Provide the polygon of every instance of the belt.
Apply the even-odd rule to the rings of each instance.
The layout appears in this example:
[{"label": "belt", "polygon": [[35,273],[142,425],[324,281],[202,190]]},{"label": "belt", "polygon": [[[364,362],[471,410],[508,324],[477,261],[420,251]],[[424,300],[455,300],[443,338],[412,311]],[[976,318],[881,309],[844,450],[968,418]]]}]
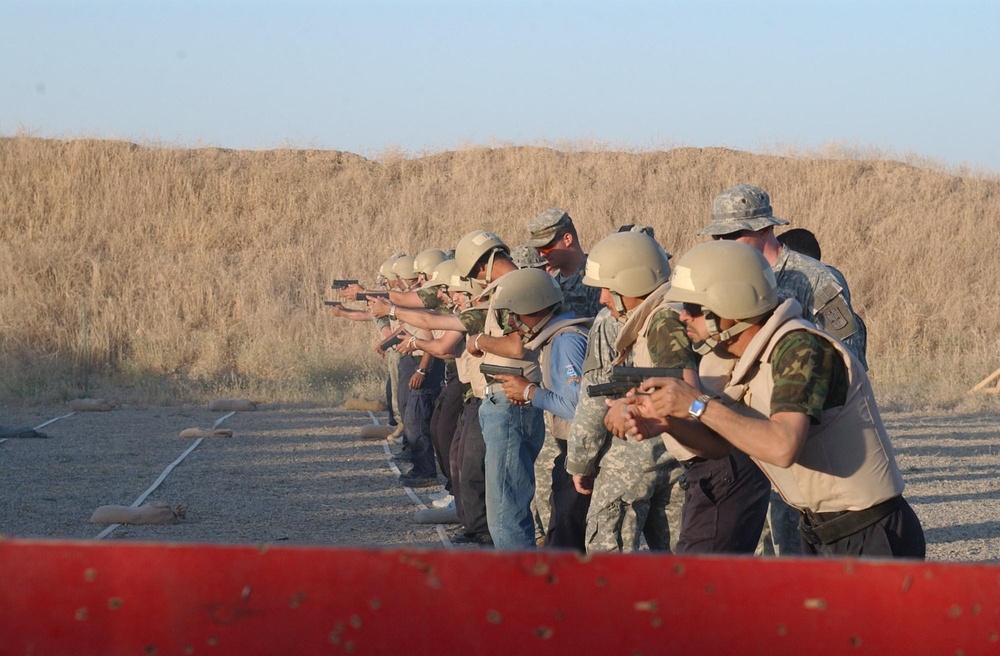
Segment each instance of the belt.
[{"label": "belt", "polygon": [[858,532],[879,521],[896,510],[902,501],[902,496],[900,495],[879,503],[867,509],[856,511],[846,511],[822,513],[817,513],[807,510],[802,511],[799,526],[800,531],[809,543],[815,545],[830,544]]},{"label": "belt", "polygon": [[680,465],[686,469],[688,469],[695,465],[706,461],[706,458],[696,456],[691,459],[680,461]]},{"label": "belt", "polygon": [[488,397],[495,393],[503,393],[502,384],[500,383],[490,383],[485,386],[484,391],[484,397]]}]

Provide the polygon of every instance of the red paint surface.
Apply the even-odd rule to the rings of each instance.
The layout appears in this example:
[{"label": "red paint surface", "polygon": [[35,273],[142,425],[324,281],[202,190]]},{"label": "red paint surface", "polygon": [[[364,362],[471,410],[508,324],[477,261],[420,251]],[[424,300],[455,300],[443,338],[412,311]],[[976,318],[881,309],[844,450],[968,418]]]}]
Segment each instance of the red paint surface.
[{"label": "red paint surface", "polygon": [[636,654],[689,653],[706,654],[1000,654],[1000,566],[910,562],[603,555],[584,559],[571,554],[544,552],[436,551],[36,541],[0,539],[0,654],[407,654],[561,653]]}]

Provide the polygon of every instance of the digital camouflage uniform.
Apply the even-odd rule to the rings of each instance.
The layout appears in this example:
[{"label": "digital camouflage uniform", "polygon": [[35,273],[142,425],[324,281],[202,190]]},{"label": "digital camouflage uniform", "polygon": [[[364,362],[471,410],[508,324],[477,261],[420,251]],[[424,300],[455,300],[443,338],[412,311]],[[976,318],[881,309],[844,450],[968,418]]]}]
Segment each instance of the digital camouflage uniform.
[{"label": "digital camouflage uniform", "polygon": [[[610,381],[611,363],[617,358],[613,345],[622,326],[607,309],[602,309],[591,329],[581,395],[570,433],[567,471],[574,475],[596,475],[587,524],[587,551],[637,551],[643,536],[651,549],[670,550],[670,537],[679,533],[680,500],[671,505],[670,489],[677,480],[670,477],[676,470],[676,461],[667,454],[662,440],[627,441],[614,438],[604,427],[604,418],[607,408],[602,397],[589,397],[586,386]],[[688,347],[690,343],[680,323],[671,312],[653,319],[650,329],[651,354],[658,366],[695,368],[696,364]]]},{"label": "digital camouflage uniform", "polygon": [[842,320],[836,308],[829,308],[826,313],[820,312],[816,302],[816,290],[838,290],[846,303],[846,312],[850,312],[855,323],[855,331],[841,340],[867,370],[866,350],[867,342],[867,334],[865,324],[853,314],[850,291],[842,278],[838,279],[827,265],[784,246],[780,256],[772,267],[777,283],[780,298],[795,298],[803,309],[804,317],[832,334],[837,335],[827,323],[828,316],[837,322]]}]

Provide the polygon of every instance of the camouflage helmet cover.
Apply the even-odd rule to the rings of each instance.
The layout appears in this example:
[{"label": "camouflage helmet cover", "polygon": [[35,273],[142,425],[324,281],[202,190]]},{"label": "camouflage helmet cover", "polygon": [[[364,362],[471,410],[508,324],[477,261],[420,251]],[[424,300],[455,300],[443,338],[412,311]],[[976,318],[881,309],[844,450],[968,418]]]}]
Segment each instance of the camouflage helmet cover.
[{"label": "camouflage helmet cover", "polygon": [[523,244],[514,248],[511,253],[511,259],[518,268],[539,268],[546,267],[548,263],[538,252],[537,249],[527,244]]},{"label": "camouflage helmet cover", "polygon": [[770,226],[788,225],[788,221],[774,216],[769,196],[766,191],[758,187],[746,184],[742,184],[725,190],[716,196],[713,201],[711,222],[699,231],[699,234],[713,236],[731,234],[742,230],[757,231]]},{"label": "camouflage helmet cover", "polygon": [[704,242],[685,253],[676,264],[670,280],[671,286],[665,296],[665,300],[676,303],[689,303],[701,306],[719,317],[735,320],[755,318],[773,309],[779,301],[775,276],[768,262],[756,248],[736,241],[723,241]]}]

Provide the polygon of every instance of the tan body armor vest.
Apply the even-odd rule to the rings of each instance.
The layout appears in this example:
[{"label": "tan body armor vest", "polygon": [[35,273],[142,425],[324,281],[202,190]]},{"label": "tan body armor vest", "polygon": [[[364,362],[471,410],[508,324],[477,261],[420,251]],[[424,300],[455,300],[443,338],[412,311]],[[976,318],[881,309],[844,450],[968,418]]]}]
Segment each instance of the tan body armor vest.
[{"label": "tan body armor vest", "polygon": [[[551,390],[552,385],[550,361],[551,345],[558,336],[567,332],[575,332],[587,338],[589,328],[592,322],[592,318],[574,318],[561,321],[546,327],[542,332],[526,345],[526,348],[539,349],[539,355],[538,361],[542,377],[542,386]],[[556,439],[567,440],[572,422],[557,416],[553,413],[545,411],[545,419],[550,431]]]},{"label": "tan body armor vest", "polygon": [[[538,384],[541,380],[541,372],[538,366],[538,350],[531,350],[527,344],[525,359],[518,359],[508,358],[489,353],[485,353],[481,359],[482,363],[494,365],[513,367],[520,367],[523,372],[523,376],[531,382]],[[502,338],[504,334],[503,327],[498,324],[496,312],[491,301],[486,317],[484,332],[487,336]],[[476,367],[478,372],[478,364]]]},{"label": "tan body armor vest", "polygon": [[[622,366],[631,355],[632,365],[638,367],[651,367],[655,366],[649,354],[647,335],[652,318],[659,310],[669,308],[663,297],[669,289],[669,285],[665,284],[655,290],[638,306],[630,313],[616,340],[615,349],[619,355],[613,363]],[[682,445],[668,433],[662,433],[661,437],[667,450],[673,457],[682,462],[694,458],[696,455]]]},{"label": "tan body armor vest", "polygon": [[[820,423],[810,427],[806,443],[794,464],[787,468],[777,467],[754,458],[786,502],[797,508],[820,512],[834,512],[863,510],[903,493],[904,484],[893,454],[892,446],[881,419],[871,386],[863,367],[842,344],[800,317],[799,304],[790,299],[779,306],[736,363],[730,383],[723,392],[726,398],[743,403],[761,418],[769,418],[773,384],[770,357],[781,337],[794,330],[806,330],[831,343],[847,365],[849,384],[845,405],[823,411]],[[718,356],[711,352],[703,358],[702,365],[708,371],[719,371]]]}]

